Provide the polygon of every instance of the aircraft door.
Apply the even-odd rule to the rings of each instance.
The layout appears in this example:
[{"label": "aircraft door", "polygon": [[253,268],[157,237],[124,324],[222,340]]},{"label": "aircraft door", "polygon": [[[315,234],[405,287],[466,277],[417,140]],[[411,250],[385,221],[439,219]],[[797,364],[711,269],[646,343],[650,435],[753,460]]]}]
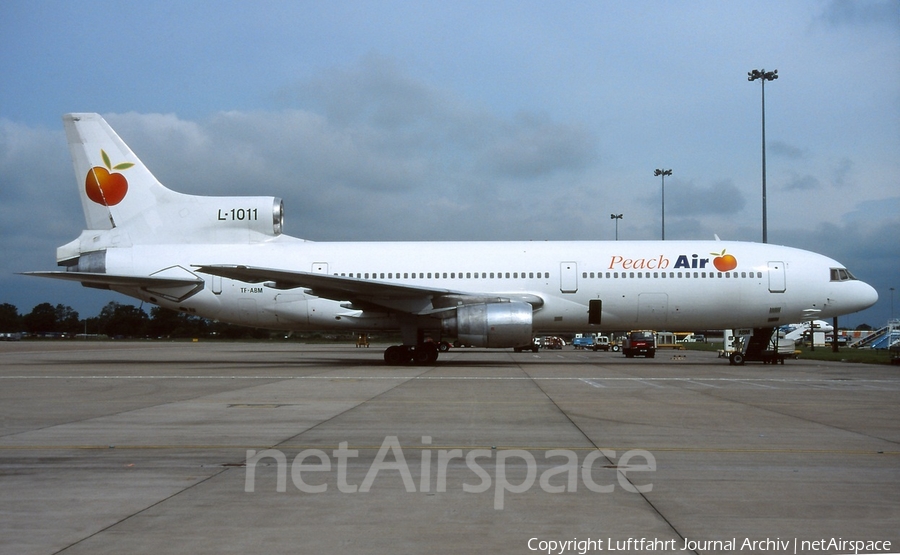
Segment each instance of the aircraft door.
[{"label": "aircraft door", "polygon": [[768,269],[769,291],[773,293],[785,293],[786,287],[785,266],[783,262],[777,261],[770,261],[768,264]]},{"label": "aircraft door", "polygon": [[589,313],[588,322],[589,324],[600,325],[602,318],[602,299],[589,299],[589,306],[588,315]]},{"label": "aircraft door", "polygon": [[577,262],[560,262],[560,289],[562,293],[576,293],[578,288],[577,283]]}]

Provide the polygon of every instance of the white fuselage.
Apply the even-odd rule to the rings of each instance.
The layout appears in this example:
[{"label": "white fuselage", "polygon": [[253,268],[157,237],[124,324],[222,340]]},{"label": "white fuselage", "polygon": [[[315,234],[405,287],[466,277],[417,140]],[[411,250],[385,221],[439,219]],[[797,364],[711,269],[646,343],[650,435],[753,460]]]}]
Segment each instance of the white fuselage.
[{"label": "white fuselage", "polygon": [[[159,244],[107,249],[106,272],[145,275],[176,265],[189,270],[206,263],[231,264],[329,274],[369,281],[490,295],[529,294],[544,300],[533,316],[534,332],[631,329],[636,328],[689,330],[746,327],[772,327],[813,317],[824,318],[861,309],[871,303],[875,291],[859,280],[833,280],[831,269],[842,267],[837,261],[814,253],[775,245],[719,241],[573,242],[370,242],[339,243],[312,242],[282,236],[254,244]],[[309,295],[303,288],[284,290],[198,273],[206,281],[203,291],[179,303],[159,299],[145,290],[116,287],[123,293],[170,308],[238,324],[267,328],[300,330],[315,329],[375,330],[398,327],[395,316]],[[589,326],[588,309],[591,300],[602,301],[601,323]],[[716,269],[717,252],[733,256],[734,269],[726,271]]]}]

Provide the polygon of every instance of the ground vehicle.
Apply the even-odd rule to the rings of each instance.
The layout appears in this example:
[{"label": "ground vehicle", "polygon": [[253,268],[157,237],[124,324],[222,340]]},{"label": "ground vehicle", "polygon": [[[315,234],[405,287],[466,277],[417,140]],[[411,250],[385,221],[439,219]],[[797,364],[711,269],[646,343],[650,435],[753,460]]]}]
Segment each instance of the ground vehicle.
[{"label": "ground vehicle", "polygon": [[526,345],[514,347],[514,352],[521,352],[529,350],[535,353],[539,351],[540,347],[540,340],[537,338],[533,338],[531,345]]},{"label": "ground vehicle", "polygon": [[656,335],[654,331],[650,330],[633,330],[626,335],[622,348],[623,352],[627,358],[632,358],[637,355],[642,355],[648,358],[654,358],[656,350]]},{"label": "ground vehicle", "polygon": [[619,352],[622,350],[622,346],[624,342],[624,336],[619,336],[614,338],[611,342],[611,350],[614,352]]},{"label": "ground vehicle", "polygon": [[555,336],[546,336],[543,340],[543,349],[562,349],[563,345],[563,341],[559,337]]},{"label": "ground vehicle", "polygon": [[595,352],[599,350],[608,351],[610,350],[610,341],[608,337],[604,336],[595,336],[591,349]]},{"label": "ground vehicle", "polygon": [[681,343],[699,343],[706,342],[705,335],[692,333],[682,334],[676,333],[676,342]]},{"label": "ground vehicle", "polygon": [[781,338],[778,330],[760,329],[742,329],[734,331],[734,351],[729,354],[729,362],[733,365],[741,365],[748,361],[759,361],[765,364],[784,364],[784,360],[789,357],[796,358],[797,353],[794,348],[793,340]]},{"label": "ground vehicle", "polygon": [[594,342],[594,337],[590,334],[577,334],[575,338],[573,339],[572,344],[576,350],[580,349],[584,349],[593,348]]},{"label": "ground vehicle", "polygon": [[609,351],[611,345],[609,338],[610,337],[593,334],[577,334],[573,340],[572,344],[576,350],[581,349],[590,349],[594,351],[602,350],[605,351]]}]

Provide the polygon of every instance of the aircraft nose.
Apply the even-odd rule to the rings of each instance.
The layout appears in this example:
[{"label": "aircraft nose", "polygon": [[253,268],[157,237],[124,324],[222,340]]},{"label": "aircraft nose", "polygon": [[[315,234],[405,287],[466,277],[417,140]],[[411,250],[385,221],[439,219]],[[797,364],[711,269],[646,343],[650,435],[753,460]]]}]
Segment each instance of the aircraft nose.
[{"label": "aircraft nose", "polygon": [[867,298],[866,303],[867,303],[866,307],[872,306],[877,302],[879,297],[877,292],[874,287],[870,286],[871,285],[866,284],[867,290]]},{"label": "aircraft nose", "polygon": [[872,306],[878,301],[878,294],[875,288],[864,282],[859,282],[859,286],[857,287],[857,291],[853,297],[854,303],[859,307],[854,309],[857,311],[863,310]]}]

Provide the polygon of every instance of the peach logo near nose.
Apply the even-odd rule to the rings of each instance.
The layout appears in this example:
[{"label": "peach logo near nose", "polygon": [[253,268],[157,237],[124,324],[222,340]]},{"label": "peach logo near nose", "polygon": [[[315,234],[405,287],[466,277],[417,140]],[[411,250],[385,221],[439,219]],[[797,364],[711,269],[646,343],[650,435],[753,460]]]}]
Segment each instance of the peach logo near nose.
[{"label": "peach logo near nose", "polygon": [[735,257],[730,254],[726,254],[725,249],[720,253],[709,253],[717,257],[712,261],[714,265],[719,271],[724,272],[731,271],[737,267],[738,263]]},{"label": "peach logo near nose", "polygon": [[88,170],[85,180],[85,191],[89,199],[98,204],[106,206],[114,206],[123,200],[128,190],[128,182],[122,173],[112,173],[111,170],[125,170],[132,167],[133,163],[125,162],[112,166],[109,157],[105,151],[101,149],[101,156],[105,166],[95,166]]}]

